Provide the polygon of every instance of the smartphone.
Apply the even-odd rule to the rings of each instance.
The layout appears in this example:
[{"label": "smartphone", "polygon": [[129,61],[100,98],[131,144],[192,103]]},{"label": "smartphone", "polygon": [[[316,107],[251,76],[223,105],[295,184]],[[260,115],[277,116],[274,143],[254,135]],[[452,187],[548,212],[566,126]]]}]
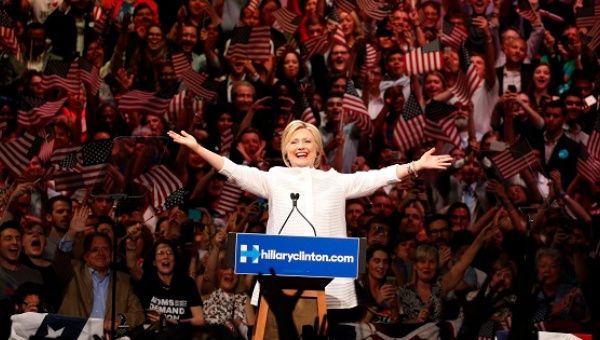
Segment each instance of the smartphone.
[{"label": "smartphone", "polygon": [[267,200],[263,198],[260,198],[256,200],[258,207],[263,211],[268,211],[268,200]]},{"label": "smartphone", "polygon": [[591,107],[597,103],[597,100],[595,96],[594,95],[590,95],[584,99],[584,101],[587,106],[587,107]]},{"label": "smartphone", "polygon": [[515,85],[513,84],[509,85],[508,84],[507,91],[511,93],[516,93],[517,91],[517,89]]},{"label": "smartphone", "polygon": [[187,215],[188,215],[189,220],[193,221],[194,222],[198,222],[200,221],[202,217],[202,213],[200,210],[196,209],[188,209]]}]

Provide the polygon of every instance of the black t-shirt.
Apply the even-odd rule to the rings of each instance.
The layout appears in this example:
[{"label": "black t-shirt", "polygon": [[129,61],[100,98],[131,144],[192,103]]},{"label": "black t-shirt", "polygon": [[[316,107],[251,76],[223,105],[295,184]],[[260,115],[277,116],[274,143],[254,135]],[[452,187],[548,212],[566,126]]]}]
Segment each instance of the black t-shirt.
[{"label": "black t-shirt", "polygon": [[155,310],[162,314],[164,314],[167,320],[179,320],[191,318],[192,316],[190,308],[196,306],[202,306],[202,301],[194,281],[189,277],[181,275],[173,278],[170,286],[164,286],[157,277],[149,280],[144,280],[140,281],[142,294],[142,304],[146,310]]}]

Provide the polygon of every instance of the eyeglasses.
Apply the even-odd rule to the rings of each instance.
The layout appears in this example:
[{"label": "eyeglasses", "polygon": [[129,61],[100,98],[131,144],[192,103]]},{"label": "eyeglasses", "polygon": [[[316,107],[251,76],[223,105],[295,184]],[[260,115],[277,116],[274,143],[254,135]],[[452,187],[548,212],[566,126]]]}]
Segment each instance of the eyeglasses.
[{"label": "eyeglasses", "polygon": [[161,257],[166,256],[171,256],[175,254],[172,251],[168,250],[161,250],[163,251],[158,251],[156,254],[156,255]]}]

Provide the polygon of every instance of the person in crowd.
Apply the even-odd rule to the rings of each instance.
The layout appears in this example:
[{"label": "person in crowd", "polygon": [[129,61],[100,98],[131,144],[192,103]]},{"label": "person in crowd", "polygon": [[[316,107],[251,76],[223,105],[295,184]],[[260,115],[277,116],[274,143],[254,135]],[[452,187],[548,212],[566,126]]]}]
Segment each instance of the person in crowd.
[{"label": "person in crowd", "polygon": [[23,248],[21,255],[20,262],[29,267],[38,271],[42,276],[44,284],[47,289],[45,296],[48,304],[45,308],[50,311],[56,311],[61,303],[62,292],[57,275],[51,261],[44,257],[44,252],[47,242],[47,237],[46,232],[41,221],[31,216],[23,225],[23,234],[22,238]]},{"label": "person in crowd", "polygon": [[[65,294],[58,312],[60,314],[85,318],[91,317],[103,319],[105,331],[113,328],[112,323],[119,320],[111,320],[112,308],[116,309],[116,315],[130,327],[139,326],[144,320],[144,312],[130,282],[129,275],[111,271],[112,253],[112,241],[108,235],[96,232],[87,234],[83,241],[83,261],[73,259],[73,239],[86,228],[85,222],[90,208],[82,207],[76,211],[70,223],[69,229],[59,244],[53,263],[60,280],[65,286]],[[116,306],[112,306],[109,286],[116,278],[117,286]]]},{"label": "person in crowd", "polygon": [[178,260],[177,247],[169,241],[163,240],[155,243],[150,253],[150,258],[145,262],[142,278],[135,283],[139,286],[142,306],[146,312],[146,318],[153,328],[165,330],[165,326],[160,324],[164,318],[168,327],[180,328],[174,334],[191,334],[193,326],[200,326],[204,324],[204,318],[202,302],[193,279],[186,275]]},{"label": "person in crowd", "polygon": [[72,217],[72,202],[67,196],[58,195],[48,200],[46,206],[46,221],[49,226],[50,232],[48,236],[45,252],[49,259],[53,259],[60,239],[65,235],[69,228],[69,224]]},{"label": "person in crowd", "polygon": [[490,239],[493,234],[494,228],[489,227],[482,231],[460,258],[445,274],[439,274],[439,257],[437,248],[429,245],[422,245],[417,248],[416,254],[414,282],[401,287],[398,292],[399,304],[402,312],[401,322],[407,324],[419,324],[429,322],[438,322],[442,319],[444,302],[448,293],[455,288],[462,278],[465,271],[482,245]]},{"label": "person in crowd", "polygon": [[12,220],[3,222],[0,226],[0,300],[10,299],[21,284],[28,282],[43,284],[43,277],[38,271],[20,263],[19,258],[22,251],[22,230],[18,222]]},{"label": "person in crowd", "polygon": [[[574,331],[578,329],[582,330],[582,325],[589,321],[590,317],[590,312],[583,296],[581,289],[565,281],[561,274],[563,270],[562,260],[562,256],[559,250],[542,248],[536,253],[536,277],[539,288],[535,296],[536,300],[535,310],[532,322],[540,327],[557,331]],[[540,325],[545,322],[545,326]]]},{"label": "person in crowd", "polygon": [[374,323],[398,323],[399,311],[396,293],[398,287],[392,282],[388,282],[388,275],[390,271],[391,255],[384,244],[373,244],[366,250],[366,271],[356,282],[358,299],[363,310],[363,321]]}]

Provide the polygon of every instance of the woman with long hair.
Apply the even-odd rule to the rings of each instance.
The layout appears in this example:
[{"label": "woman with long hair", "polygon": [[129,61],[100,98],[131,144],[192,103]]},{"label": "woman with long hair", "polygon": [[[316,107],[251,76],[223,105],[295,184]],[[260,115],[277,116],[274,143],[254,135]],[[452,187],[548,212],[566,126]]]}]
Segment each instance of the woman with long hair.
[{"label": "woman with long hair", "polygon": [[199,326],[204,324],[204,319],[202,303],[194,280],[185,274],[185,270],[180,269],[181,262],[175,245],[166,239],[155,242],[149,259],[143,263],[145,268],[142,278],[138,282],[142,305],[146,311],[146,318],[155,328],[161,328],[161,322],[166,323],[167,328],[180,326],[178,334],[190,334],[192,326]]}]

